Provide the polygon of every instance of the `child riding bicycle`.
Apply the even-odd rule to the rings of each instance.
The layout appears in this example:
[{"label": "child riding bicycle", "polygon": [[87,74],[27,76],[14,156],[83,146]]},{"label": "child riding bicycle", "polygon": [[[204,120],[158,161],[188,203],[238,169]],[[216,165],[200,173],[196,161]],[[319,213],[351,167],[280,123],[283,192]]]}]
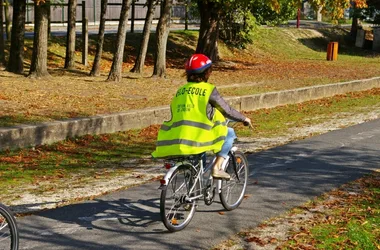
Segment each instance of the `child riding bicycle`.
[{"label": "child riding bicycle", "polygon": [[217,155],[212,172],[213,177],[219,179],[230,179],[230,175],[221,169],[222,164],[232,146],[233,142],[236,137],[234,130],[226,126],[226,121],[225,117],[232,120],[242,122],[252,127],[251,120],[230,106],[220,95],[215,86],[207,82],[212,72],[212,61],[206,56],[202,54],[193,54],[187,61],[185,66],[188,83],[179,88],[171,103],[171,119],[163,123],[159,131],[156,145],[156,149],[151,155],[156,158],[163,157],[190,155],[199,154],[208,151],[213,151]]}]

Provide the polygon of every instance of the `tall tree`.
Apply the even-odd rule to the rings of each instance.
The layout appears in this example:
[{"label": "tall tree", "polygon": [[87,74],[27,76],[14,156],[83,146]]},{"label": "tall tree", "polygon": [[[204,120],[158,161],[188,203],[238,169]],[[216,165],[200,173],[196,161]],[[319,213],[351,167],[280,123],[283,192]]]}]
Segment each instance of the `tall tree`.
[{"label": "tall tree", "polygon": [[29,75],[29,77],[34,78],[40,78],[49,76],[47,69],[47,60],[48,38],[48,14],[50,6],[50,0],[35,0],[34,4],[35,14],[34,40],[33,45],[33,51],[31,65]]},{"label": "tall tree", "polygon": [[351,9],[352,15],[352,24],[350,30],[350,35],[355,38],[356,37],[359,26],[359,21],[360,11],[358,11],[357,7],[356,9],[356,5],[357,4],[353,3],[352,10]]},{"label": "tall tree", "polygon": [[198,9],[200,14],[201,20],[199,32],[198,45],[197,43],[196,53],[201,53],[207,55],[211,60],[216,61],[218,58],[218,48],[217,44],[219,35],[219,21],[221,17],[223,7],[221,3],[211,0],[198,0]]},{"label": "tall tree", "polygon": [[162,0],[161,11],[160,17],[156,29],[155,57],[154,68],[153,76],[162,77],[166,77],[166,52],[168,36],[170,31],[170,16],[171,8],[174,0]]},{"label": "tall tree", "polygon": [[147,11],[144,25],[142,38],[140,44],[139,50],[134,66],[131,70],[131,72],[140,73],[142,73],[144,65],[147,52],[150,35],[150,32],[154,15],[154,13],[157,2],[156,0],[147,0]]},{"label": "tall tree", "polygon": [[0,0],[0,68],[2,68],[6,65],[5,58],[4,51],[5,53],[4,35],[3,20],[3,0]]},{"label": "tall tree", "polygon": [[[285,5],[291,6],[301,6],[302,0],[270,0],[266,1],[252,0],[192,0],[197,2],[201,20],[198,42],[196,50],[197,53],[202,53],[207,55],[214,61],[218,59],[218,48],[217,43],[219,35],[219,26],[221,18],[225,18],[227,16],[236,15],[236,6],[239,6],[240,10],[255,10],[255,6],[262,4],[268,5],[271,9],[282,15],[281,11],[282,7],[287,9]],[[308,0],[316,10],[321,8],[323,13],[328,14],[333,20],[337,20],[343,17],[344,11],[353,2],[358,8],[362,8],[366,6],[366,0]]]},{"label": "tall tree", "polygon": [[90,73],[91,76],[99,76],[100,74],[100,62],[103,50],[104,36],[105,30],[106,14],[108,2],[108,0],[102,0],[101,3],[101,10],[100,21],[98,37],[97,43],[96,52],[92,69]]},{"label": "tall tree", "polygon": [[23,59],[24,61],[24,44],[25,24],[26,4],[26,0],[17,0],[19,1],[14,1],[13,6],[12,32],[11,33],[11,43],[8,63],[7,70],[13,73],[22,74],[24,70]]},{"label": "tall tree", "polygon": [[117,34],[116,49],[114,53],[113,61],[109,75],[107,81],[120,81],[120,80],[122,76],[122,67],[124,52],[124,51],[127,29],[129,10],[132,0],[123,0],[122,5],[119,22],[118,30]]},{"label": "tall tree", "polygon": [[64,69],[74,69],[75,67],[75,49],[76,29],[75,31],[76,23],[76,16],[77,0],[69,0],[68,5],[68,24],[67,28],[66,47],[66,53]]}]

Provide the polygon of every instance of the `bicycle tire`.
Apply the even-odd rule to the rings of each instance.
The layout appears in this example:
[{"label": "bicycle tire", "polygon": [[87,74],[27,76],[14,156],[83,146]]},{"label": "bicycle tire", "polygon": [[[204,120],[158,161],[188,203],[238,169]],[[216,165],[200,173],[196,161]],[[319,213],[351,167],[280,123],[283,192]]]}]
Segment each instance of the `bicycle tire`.
[{"label": "bicycle tire", "polygon": [[[233,210],[237,208],[241,203],[244,198],[245,193],[247,185],[249,169],[248,161],[245,155],[239,151],[234,152],[234,157],[230,157],[230,160],[226,169],[226,172],[230,174],[231,177],[230,180],[222,180],[221,186],[220,199],[223,206],[226,210]],[[234,158],[236,165],[236,173],[234,166]]]},{"label": "bicycle tire", "polygon": [[[185,164],[180,166],[175,170],[168,183],[166,189],[162,190],[161,194],[160,203],[160,212],[161,218],[165,226],[170,232],[174,232],[179,231],[185,228],[190,222],[194,215],[196,207],[196,201],[194,200],[191,202],[186,202],[184,198],[193,195],[189,193],[189,189],[192,185],[192,181],[196,173],[194,169],[189,163],[189,165]],[[200,184],[198,179],[197,179],[196,187],[193,194],[196,195],[200,190]]]},{"label": "bicycle tire", "polygon": [[19,237],[17,224],[15,219],[11,211],[4,205],[0,203],[0,249],[5,249],[17,250],[19,247]]}]

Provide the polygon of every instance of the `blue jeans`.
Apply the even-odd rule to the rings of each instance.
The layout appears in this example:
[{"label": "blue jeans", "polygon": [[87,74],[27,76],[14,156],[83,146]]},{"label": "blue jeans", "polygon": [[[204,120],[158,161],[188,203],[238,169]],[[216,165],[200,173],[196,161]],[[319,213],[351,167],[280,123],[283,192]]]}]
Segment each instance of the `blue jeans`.
[{"label": "blue jeans", "polygon": [[217,156],[220,156],[224,158],[227,158],[228,153],[232,147],[234,140],[237,138],[233,128],[228,127],[228,131],[224,144],[222,146],[221,151],[217,153]]}]

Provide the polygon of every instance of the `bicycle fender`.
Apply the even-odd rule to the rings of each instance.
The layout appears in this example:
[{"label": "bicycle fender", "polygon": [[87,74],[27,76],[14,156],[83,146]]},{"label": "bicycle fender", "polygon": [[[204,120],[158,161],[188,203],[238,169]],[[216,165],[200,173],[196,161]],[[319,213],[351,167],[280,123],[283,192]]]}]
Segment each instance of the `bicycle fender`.
[{"label": "bicycle fender", "polygon": [[181,166],[186,165],[192,166],[192,165],[186,162],[178,162],[172,167],[171,167],[165,175],[163,179],[165,181],[163,185],[162,183],[158,189],[163,190],[167,188],[167,184],[175,171]]},{"label": "bicycle fender", "polygon": [[169,181],[174,172],[174,171],[180,166],[176,164],[175,166],[171,167],[165,175],[163,179],[164,181],[165,179],[165,184],[161,184],[159,188],[157,189],[162,189],[160,190],[166,189],[167,185],[167,184]]}]

